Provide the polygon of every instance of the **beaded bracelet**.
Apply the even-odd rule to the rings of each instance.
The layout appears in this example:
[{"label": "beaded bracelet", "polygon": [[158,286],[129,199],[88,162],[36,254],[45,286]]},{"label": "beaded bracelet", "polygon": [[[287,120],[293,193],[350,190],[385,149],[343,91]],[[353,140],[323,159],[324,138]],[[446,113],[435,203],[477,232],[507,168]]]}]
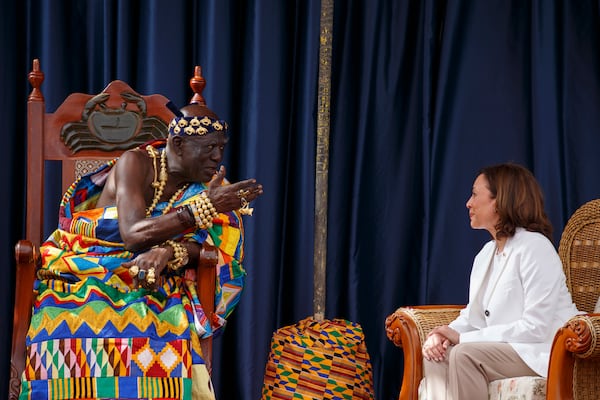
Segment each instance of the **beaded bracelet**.
[{"label": "beaded bracelet", "polygon": [[191,209],[195,219],[197,227],[201,229],[207,229],[212,227],[212,221],[218,214],[215,208],[212,204],[206,193],[207,192],[202,192],[199,199],[194,199],[189,205]]},{"label": "beaded bracelet", "polygon": [[169,245],[173,248],[174,255],[172,260],[168,261],[167,266],[172,270],[176,270],[183,266],[187,264],[189,260],[187,248],[183,244],[176,242],[172,240],[167,240],[164,244]]}]

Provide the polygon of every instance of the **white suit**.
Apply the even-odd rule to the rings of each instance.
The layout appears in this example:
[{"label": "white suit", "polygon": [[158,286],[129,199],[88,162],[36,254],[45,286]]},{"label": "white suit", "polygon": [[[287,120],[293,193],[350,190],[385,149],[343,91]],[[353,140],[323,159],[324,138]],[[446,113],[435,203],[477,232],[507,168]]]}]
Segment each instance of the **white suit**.
[{"label": "white suit", "polygon": [[510,344],[528,366],[541,376],[546,377],[551,346],[556,331],[571,317],[579,313],[566,286],[564,273],[560,259],[552,243],[542,234],[517,228],[515,235],[508,239],[502,252],[495,260],[494,270],[487,279],[486,276],[496,252],[495,241],[488,242],[476,256],[471,273],[468,305],[449,326],[460,333],[460,342],[505,342]]}]

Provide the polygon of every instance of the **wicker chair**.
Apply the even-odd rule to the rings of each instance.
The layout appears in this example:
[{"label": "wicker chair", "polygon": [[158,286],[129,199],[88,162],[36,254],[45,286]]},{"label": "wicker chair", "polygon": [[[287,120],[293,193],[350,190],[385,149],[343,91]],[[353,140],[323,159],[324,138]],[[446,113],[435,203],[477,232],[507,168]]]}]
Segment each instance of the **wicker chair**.
[{"label": "wicker chair", "polygon": [[[600,294],[600,198],[588,202],[575,211],[564,229],[559,246],[559,254],[562,261],[568,287],[579,310],[588,314],[574,316],[556,334],[552,349],[546,386],[546,399],[557,400],[596,400],[600,398],[600,314],[592,314]],[[427,334],[436,326],[449,323],[457,316],[463,306],[451,305],[449,306],[427,306],[401,307],[387,317],[385,324],[388,338],[397,346],[403,349],[404,357],[404,373],[399,400],[418,400],[418,385],[423,379],[421,346]],[[537,395],[544,398],[543,388],[537,388]],[[527,378],[515,378],[522,381]],[[502,398],[508,398],[505,393]]]}]

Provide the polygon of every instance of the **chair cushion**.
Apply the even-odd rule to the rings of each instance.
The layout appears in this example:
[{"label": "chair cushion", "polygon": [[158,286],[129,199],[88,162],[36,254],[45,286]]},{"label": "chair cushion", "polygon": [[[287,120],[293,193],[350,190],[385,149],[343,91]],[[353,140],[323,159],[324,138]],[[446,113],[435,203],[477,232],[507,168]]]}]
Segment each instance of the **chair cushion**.
[{"label": "chair cushion", "polygon": [[[546,396],[546,379],[538,376],[526,376],[520,377],[503,379],[490,382],[488,391],[489,393],[489,400],[545,400]],[[427,394],[423,378],[419,386],[418,395],[419,400],[427,400]]]},{"label": "chair cushion", "polygon": [[544,400],[546,397],[546,379],[538,376],[526,376],[524,377],[520,377],[503,379],[490,382],[489,387],[489,400]]}]

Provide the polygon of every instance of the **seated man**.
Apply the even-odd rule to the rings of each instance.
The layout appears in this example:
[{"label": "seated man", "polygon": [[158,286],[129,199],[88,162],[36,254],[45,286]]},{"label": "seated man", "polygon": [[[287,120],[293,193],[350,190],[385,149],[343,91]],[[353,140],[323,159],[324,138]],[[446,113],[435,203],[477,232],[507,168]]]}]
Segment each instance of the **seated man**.
[{"label": "seated man", "polygon": [[[185,399],[214,398],[210,378],[202,357],[200,338],[210,336],[221,326],[239,300],[244,284],[242,214],[250,214],[249,203],[262,194],[262,186],[252,179],[230,184],[225,180],[225,168],[220,165],[227,140],[227,124],[204,106],[189,104],[170,123],[168,138],[126,152],[97,171],[75,182],[65,194],[60,206],[59,225],[40,249],[42,263],[36,281],[37,295],[27,339],[27,361],[23,377],[20,399],[130,398],[152,398]],[[217,283],[215,296],[216,316],[212,322],[208,320],[198,300],[194,277],[201,244],[206,241],[218,248]]]}]

